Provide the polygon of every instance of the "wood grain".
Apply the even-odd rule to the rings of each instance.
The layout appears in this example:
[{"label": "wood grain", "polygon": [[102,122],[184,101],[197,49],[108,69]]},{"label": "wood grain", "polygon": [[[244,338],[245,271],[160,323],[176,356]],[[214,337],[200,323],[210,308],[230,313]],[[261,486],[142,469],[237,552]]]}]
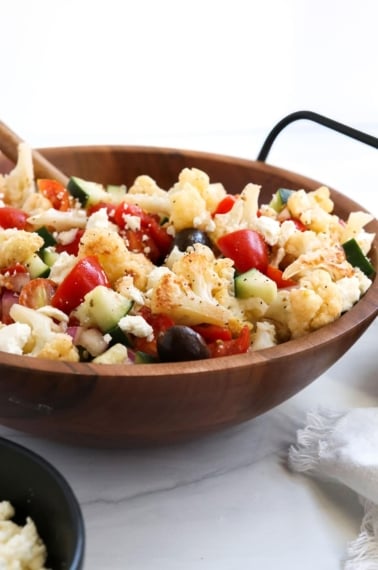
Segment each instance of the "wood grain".
[{"label": "wood grain", "polygon": [[[66,175],[47,159],[45,155],[40,153],[38,150],[32,149],[32,157],[35,175],[36,178],[49,178],[57,180],[66,186],[68,179]],[[18,148],[20,143],[24,142],[22,138],[11,130],[4,122],[0,121],[0,150],[12,163],[16,164],[18,156]]]},{"label": "wood grain", "polygon": [[[279,404],[302,389],[324,372],[350,348],[378,315],[378,278],[356,306],[335,322],[302,338],[259,352],[196,362],[129,366],[112,365],[106,366],[83,363],[52,362],[0,353],[0,423],[38,436],[65,441],[75,445],[118,447],[165,444],[199,437],[251,419]],[[64,172],[105,183],[130,185],[138,174],[150,174],[161,187],[170,187],[183,167],[197,167],[208,173],[213,181],[222,181],[230,192],[239,193],[247,182],[262,184],[262,200],[268,200],[278,187],[316,189],[321,183],[300,175],[262,163],[208,153],[149,147],[102,147],[43,149],[42,154]],[[364,208],[332,189],[336,212],[344,218],[349,212]],[[378,268],[378,240],[376,236],[371,254],[372,263]],[[11,168],[10,161],[0,159],[0,172]],[[367,228],[378,235],[378,224],[375,219]]]}]

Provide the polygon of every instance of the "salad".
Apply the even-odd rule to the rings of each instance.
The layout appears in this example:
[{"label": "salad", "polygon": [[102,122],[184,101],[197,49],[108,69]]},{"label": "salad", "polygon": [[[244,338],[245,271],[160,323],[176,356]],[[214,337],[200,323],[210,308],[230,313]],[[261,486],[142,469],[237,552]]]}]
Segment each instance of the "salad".
[{"label": "salad", "polygon": [[184,168],[171,188],[163,189],[148,175],[140,175],[130,187],[109,185],[105,186],[73,176],[66,187],[54,180],[34,178],[30,148],[22,142],[17,164],[9,174],[0,177],[0,351],[51,360],[90,361],[102,364],[164,362],[213,358],[264,349],[309,333],[337,319],[352,307],[370,287],[375,271],[368,257],[374,236],[364,228],[373,216],[364,212],[352,212],[346,221],[335,215],[329,189],[323,185],[314,191],[279,188],[267,204],[260,203],[260,186],[250,183],[237,195],[230,195],[221,183],[211,181],[206,173],[195,168]]}]

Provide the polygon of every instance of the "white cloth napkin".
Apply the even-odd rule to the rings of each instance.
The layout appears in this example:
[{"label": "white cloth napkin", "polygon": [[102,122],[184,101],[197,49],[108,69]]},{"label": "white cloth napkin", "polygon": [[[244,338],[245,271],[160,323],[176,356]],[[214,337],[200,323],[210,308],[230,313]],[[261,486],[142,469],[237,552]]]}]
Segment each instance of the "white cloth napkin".
[{"label": "white cloth napkin", "polygon": [[311,412],[307,415],[307,426],[297,431],[297,443],[289,449],[289,465],[293,470],[342,483],[357,493],[364,510],[359,536],[347,546],[344,570],[378,570],[378,408],[357,408],[346,411],[322,410]]}]

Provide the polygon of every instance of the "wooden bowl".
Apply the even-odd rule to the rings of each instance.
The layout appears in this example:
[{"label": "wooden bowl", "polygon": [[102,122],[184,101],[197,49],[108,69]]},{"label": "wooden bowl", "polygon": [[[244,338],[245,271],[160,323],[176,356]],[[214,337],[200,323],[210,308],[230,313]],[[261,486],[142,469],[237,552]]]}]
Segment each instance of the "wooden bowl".
[{"label": "wooden bowl", "polygon": [[[281,403],[298,392],[322,374],[342,356],[364,332],[377,315],[378,297],[378,278],[365,295],[354,307],[335,322],[306,336],[269,349],[248,354],[186,363],[148,364],[129,366],[58,362],[0,353],[0,423],[39,436],[84,445],[114,447],[168,443],[193,438],[249,420]],[[208,173],[212,181],[221,181],[230,192],[239,193],[248,181],[262,185],[261,201],[268,201],[278,187],[314,190],[320,183],[297,174],[259,162],[208,153],[149,147],[102,146],[44,149],[44,155],[66,173],[105,183],[130,185],[138,174],[149,174],[163,187],[170,187],[184,167],[196,167]],[[352,211],[364,209],[337,191],[331,190],[336,213],[344,218]],[[374,266],[378,268],[378,237],[376,237],[370,256]],[[8,171],[11,165],[3,157],[0,161],[0,172]],[[375,219],[366,228],[378,235],[378,224]]]}]

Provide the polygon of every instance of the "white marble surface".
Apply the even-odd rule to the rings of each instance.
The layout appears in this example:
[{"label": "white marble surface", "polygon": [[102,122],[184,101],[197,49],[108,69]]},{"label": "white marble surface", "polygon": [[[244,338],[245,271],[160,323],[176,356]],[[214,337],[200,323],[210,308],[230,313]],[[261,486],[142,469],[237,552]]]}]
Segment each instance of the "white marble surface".
[{"label": "white marble surface", "polygon": [[[339,568],[348,542],[358,533],[362,512],[355,495],[345,487],[329,483],[325,484],[289,471],[286,465],[288,448],[295,440],[296,430],[303,424],[306,412],[322,406],[340,409],[357,406],[376,406],[378,398],[377,365],[376,356],[378,325],[376,321],[349,352],[325,374],[300,393],[275,409],[254,420],[202,440],[172,447],[129,451],[81,449],[43,440],[3,428],[0,434],[35,450],[52,462],[68,479],[81,504],[85,520],[87,540],[85,570],[293,570],[334,570]],[[378,169],[376,151],[311,129],[301,132],[293,127],[290,133],[282,135],[271,161],[335,186],[377,214]],[[219,134],[215,133],[200,136],[154,137],[110,142],[150,144],[202,149],[254,158],[264,137],[264,132]],[[377,125],[369,125],[367,130],[377,135]]]}]

